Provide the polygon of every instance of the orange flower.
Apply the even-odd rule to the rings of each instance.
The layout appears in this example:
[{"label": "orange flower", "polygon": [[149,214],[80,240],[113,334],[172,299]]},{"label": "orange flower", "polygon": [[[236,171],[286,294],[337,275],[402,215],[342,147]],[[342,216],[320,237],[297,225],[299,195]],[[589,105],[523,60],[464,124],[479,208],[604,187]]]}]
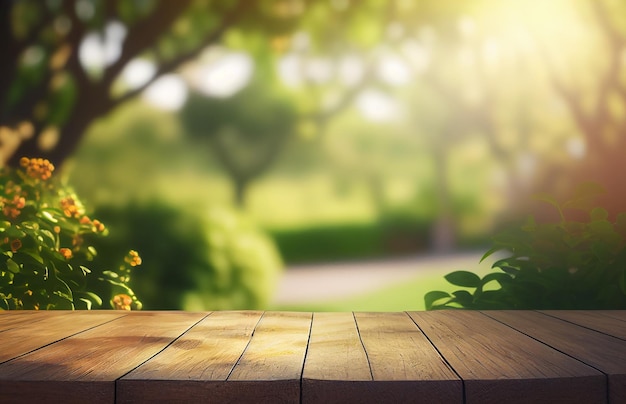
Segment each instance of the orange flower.
[{"label": "orange flower", "polygon": [[23,156],[20,160],[20,165],[26,169],[26,173],[29,177],[37,179],[46,180],[50,178],[55,168],[53,164],[49,160],[40,158],[34,158],[30,159]]},{"label": "orange flower", "polygon": [[99,221],[100,220],[95,219],[92,223],[95,230],[96,231],[100,232],[104,232],[105,228],[104,224]]},{"label": "orange flower", "polygon": [[64,257],[64,258],[68,260],[73,257],[71,256],[73,255],[71,250],[68,248],[60,248],[59,251]]},{"label": "orange flower", "polygon": [[130,311],[131,310],[132,298],[129,296],[125,294],[118,294],[113,297],[112,302],[116,310],[126,310]]},{"label": "orange flower", "polygon": [[142,264],[142,260],[137,251],[133,250],[131,250],[125,258],[125,261],[133,267],[138,266]]},{"label": "orange flower", "polygon": [[[2,212],[7,218],[11,219],[15,219],[21,214],[21,210],[26,206],[26,199],[22,196],[18,194],[14,194],[12,199],[4,198],[0,198],[0,202],[2,206]],[[11,193],[10,189],[7,193]]]},{"label": "orange flower", "polygon": [[77,203],[77,202],[72,196],[63,198],[60,202],[62,208],[65,216],[77,218],[82,215],[81,208]]}]

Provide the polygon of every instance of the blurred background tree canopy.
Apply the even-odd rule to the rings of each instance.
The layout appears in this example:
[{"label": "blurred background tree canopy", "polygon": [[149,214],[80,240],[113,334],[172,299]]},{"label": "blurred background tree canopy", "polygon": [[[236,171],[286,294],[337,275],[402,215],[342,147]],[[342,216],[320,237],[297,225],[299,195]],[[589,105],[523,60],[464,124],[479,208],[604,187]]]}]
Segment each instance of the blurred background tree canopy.
[{"label": "blurred background tree canopy", "polygon": [[[15,165],[21,156],[41,156],[60,166],[67,180],[88,203],[118,224],[125,241],[111,239],[111,249],[137,236],[147,240],[142,254],[147,262],[167,246],[184,245],[188,252],[180,261],[180,278],[162,306],[146,297],[147,307],[212,306],[196,289],[203,283],[205,294],[223,302],[232,283],[222,280],[220,293],[206,289],[221,268],[241,280],[232,252],[242,248],[237,241],[209,244],[217,239],[231,239],[234,230],[207,237],[215,212],[234,204],[231,223],[254,223],[274,241],[285,263],[377,257],[434,250],[448,251],[482,245],[501,223],[536,207],[528,201],[535,192],[566,195],[581,181],[598,181],[607,191],[601,203],[614,215],[624,208],[626,196],[621,177],[626,161],[621,155],[626,145],[626,4],[618,0],[578,1],[448,0],[178,0],[8,0],[0,2],[0,154],[3,164]],[[156,258],[153,280],[173,277],[172,264]],[[245,288],[232,287],[234,301],[265,302],[266,298],[243,299]],[[132,228],[156,222],[163,227],[138,235]],[[262,260],[276,274],[280,259]],[[224,247],[221,259],[202,251]],[[175,227],[177,221],[195,224],[186,232]],[[259,250],[272,250],[271,242],[254,242]],[[145,285],[143,293],[155,297],[155,286]],[[119,218],[137,217],[135,225]],[[197,281],[200,273],[209,280]]]}]

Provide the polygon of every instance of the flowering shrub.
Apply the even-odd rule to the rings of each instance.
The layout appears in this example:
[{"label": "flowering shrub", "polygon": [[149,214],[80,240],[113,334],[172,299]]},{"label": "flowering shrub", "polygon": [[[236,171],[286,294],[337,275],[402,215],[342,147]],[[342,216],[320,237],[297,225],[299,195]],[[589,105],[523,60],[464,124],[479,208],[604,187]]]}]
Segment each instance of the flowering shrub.
[{"label": "flowering shrub", "polygon": [[103,223],[86,215],[84,207],[72,192],[53,178],[54,166],[47,160],[39,158],[21,158],[19,169],[1,168],[0,177],[0,309],[91,309],[107,305],[116,309],[141,308],[141,304],[129,286],[131,270],[142,263],[137,251],[130,251],[118,268],[113,270],[96,269],[93,265],[97,252],[87,239],[104,236],[109,232]]}]

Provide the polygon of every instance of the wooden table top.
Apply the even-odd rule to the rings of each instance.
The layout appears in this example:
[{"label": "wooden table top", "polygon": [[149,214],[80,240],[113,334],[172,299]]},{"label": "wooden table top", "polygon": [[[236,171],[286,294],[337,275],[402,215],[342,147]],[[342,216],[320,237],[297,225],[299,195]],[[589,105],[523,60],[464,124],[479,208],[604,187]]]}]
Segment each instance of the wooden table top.
[{"label": "wooden table top", "polygon": [[0,403],[58,402],[99,403],[175,402],[332,403],[358,402],[491,403],[539,402],[626,403],[626,311],[449,311],[376,313],[326,313],[251,311],[185,312],[121,312],[117,311],[69,312],[0,312]]}]

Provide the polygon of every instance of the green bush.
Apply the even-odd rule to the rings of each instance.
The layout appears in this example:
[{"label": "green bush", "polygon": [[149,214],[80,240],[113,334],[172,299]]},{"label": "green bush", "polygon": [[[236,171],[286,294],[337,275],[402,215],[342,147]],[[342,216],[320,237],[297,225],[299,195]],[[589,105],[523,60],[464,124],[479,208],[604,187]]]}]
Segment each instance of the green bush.
[{"label": "green bush", "polygon": [[96,250],[88,240],[100,238],[109,232],[103,223],[86,215],[83,206],[71,190],[52,177],[54,166],[47,160],[22,158],[20,169],[3,168],[0,172],[0,282],[0,309],[88,309],[106,306],[119,309],[141,308],[141,304],[129,285],[131,269],[142,262],[136,251],[122,252],[117,257],[123,263],[115,262],[106,270],[96,258]]},{"label": "green bush", "polygon": [[185,295],[183,301],[183,308],[187,310],[246,309],[258,309],[267,308],[274,293],[282,268],[282,261],[272,241],[248,221],[231,210],[213,208],[209,213],[207,220],[205,253],[213,270],[213,274],[197,273],[195,277],[196,288]]},{"label": "green bush", "polygon": [[112,257],[130,243],[142,252],[142,268],[132,277],[131,286],[141,296],[145,309],[156,310],[174,309],[197,310],[236,309],[258,309],[267,307],[277,282],[282,264],[274,246],[269,239],[251,224],[232,211],[212,208],[204,218],[192,211],[173,207],[161,202],[152,202],[148,204],[136,204],[123,207],[100,207],[96,213],[107,222],[113,236],[98,240],[97,246],[101,256]]},{"label": "green bush", "polygon": [[268,231],[276,243],[284,260],[289,264],[337,261],[359,258],[369,258],[383,255],[382,236],[379,229],[371,224],[360,224],[346,224],[310,226],[302,228],[286,229],[275,229]]},{"label": "green bush", "polygon": [[430,223],[424,220],[397,216],[385,216],[380,221],[368,223],[349,223],[321,225],[290,229],[275,229],[268,231],[276,243],[284,260],[289,264],[295,264],[377,258],[389,256],[413,253],[426,250],[428,246],[428,237],[430,229]]},{"label": "green bush", "polygon": [[[626,309],[626,213],[620,213],[614,221],[609,220],[609,213],[601,207],[588,208],[590,198],[601,191],[596,187],[587,183],[581,187],[573,199],[560,203],[548,196],[543,195],[538,198],[549,203],[557,209],[560,219],[555,222],[537,223],[531,215],[523,225],[506,229],[494,238],[493,247],[483,256],[483,260],[498,252],[505,251],[509,256],[496,261],[492,267],[500,270],[482,277],[467,271],[456,271],[445,276],[446,280],[453,285],[465,288],[451,293],[440,291],[431,291],[425,295],[426,309],[458,308],[477,309]],[[588,220],[569,220],[565,214],[568,209],[586,209]]]}]

